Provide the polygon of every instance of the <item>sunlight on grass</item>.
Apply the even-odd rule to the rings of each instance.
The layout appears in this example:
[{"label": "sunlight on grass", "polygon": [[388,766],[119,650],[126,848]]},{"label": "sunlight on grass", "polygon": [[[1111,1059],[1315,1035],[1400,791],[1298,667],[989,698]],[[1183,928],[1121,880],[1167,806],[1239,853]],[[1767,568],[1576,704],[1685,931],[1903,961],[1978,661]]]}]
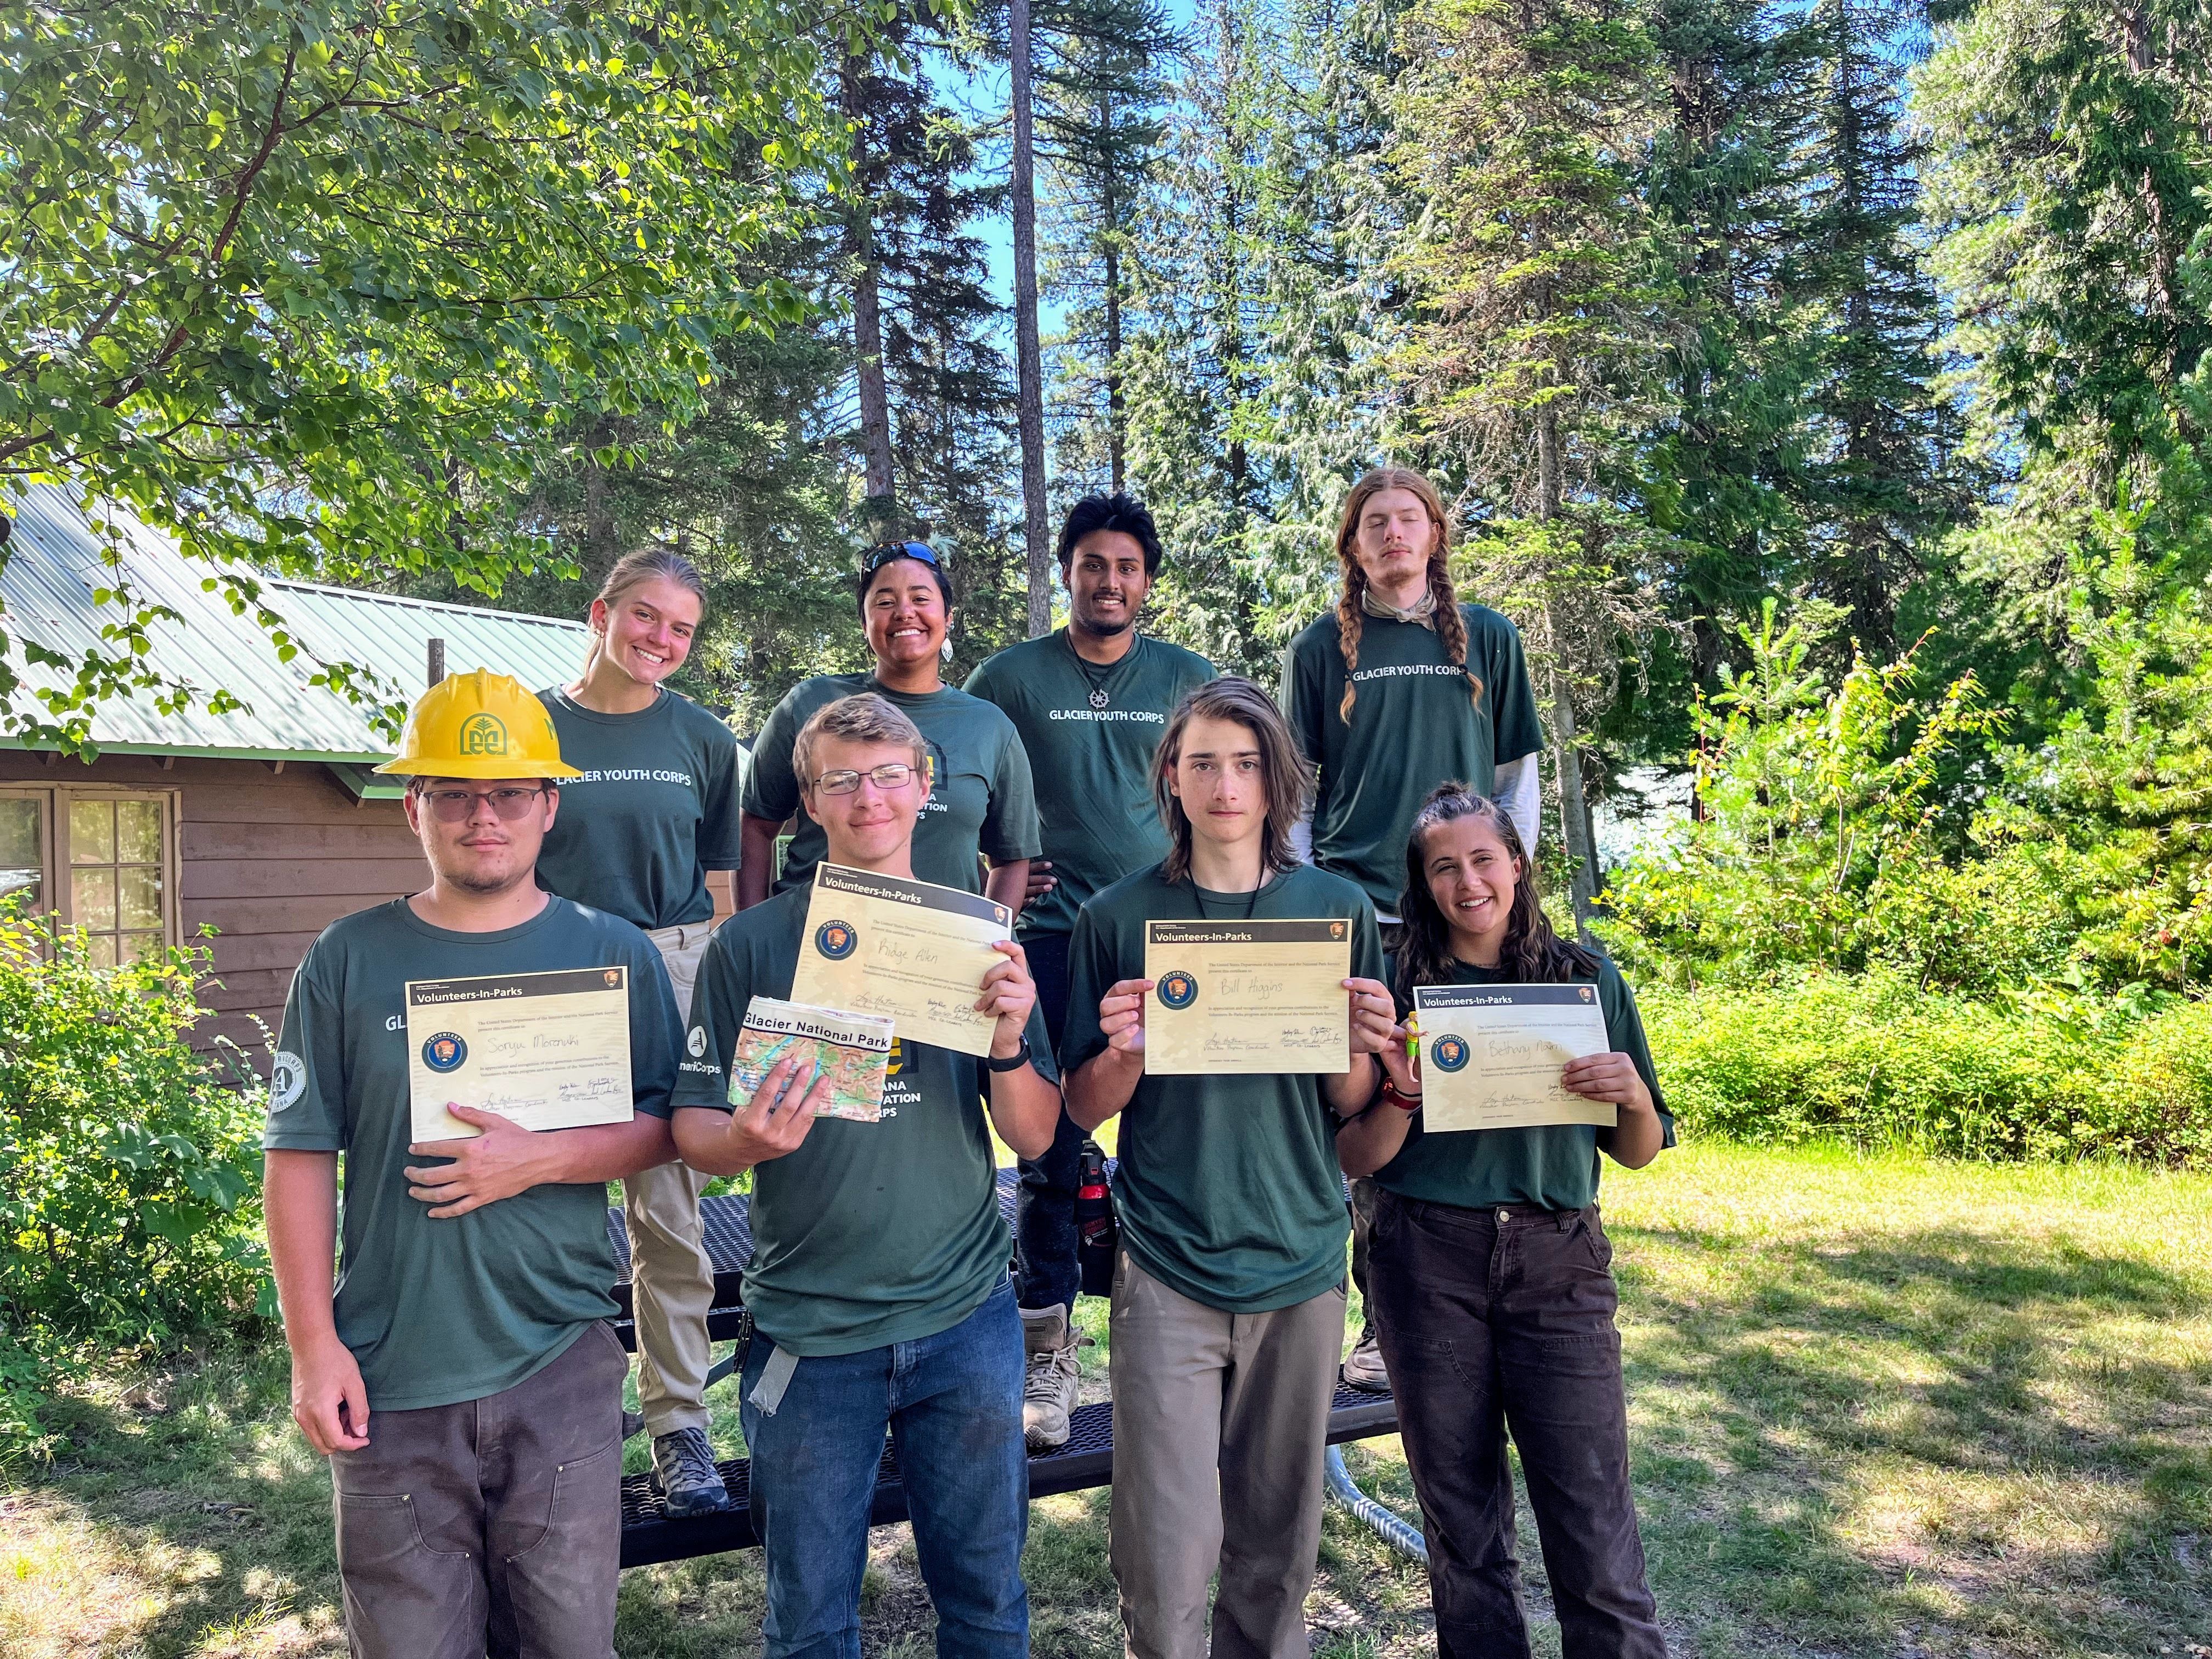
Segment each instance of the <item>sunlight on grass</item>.
[{"label": "sunlight on grass", "polygon": [[[2110,1168],[1981,1167],[1813,1150],[1783,1153],[1699,1144],[1636,1174],[1607,1172],[1607,1224],[1616,1242],[1638,1493],[1661,1614],[1681,1654],[1796,1659],[1806,1654],[2021,1659],[2185,1653],[2212,1637],[2212,1180]],[[210,1360],[167,1374],[93,1376],[57,1415],[67,1439],[51,1469],[0,1496],[0,1648],[9,1655],[263,1656],[340,1652],[325,1473],[288,1424],[282,1352]],[[1424,1576],[1332,1508],[1308,1620],[1319,1659],[1383,1659],[1431,1649]],[[765,1590],[757,1553],[646,1568],[624,1576],[618,1645],[627,1659],[755,1651]],[[1121,1648],[1106,1546],[1107,1493],[1096,1491],[1035,1504],[1027,1559],[1036,1652],[1111,1659]],[[863,1644],[870,1654],[927,1654],[933,1624],[904,1528],[872,1535]],[[1346,1448],[1355,1480],[1404,1516],[1419,1515],[1395,1437]],[[1530,1516],[1519,1519],[1537,1651],[1559,1651]],[[1105,1306],[1084,1303],[1085,1397],[1103,1389]],[[734,1383],[710,1394],[718,1448],[738,1451]]]}]

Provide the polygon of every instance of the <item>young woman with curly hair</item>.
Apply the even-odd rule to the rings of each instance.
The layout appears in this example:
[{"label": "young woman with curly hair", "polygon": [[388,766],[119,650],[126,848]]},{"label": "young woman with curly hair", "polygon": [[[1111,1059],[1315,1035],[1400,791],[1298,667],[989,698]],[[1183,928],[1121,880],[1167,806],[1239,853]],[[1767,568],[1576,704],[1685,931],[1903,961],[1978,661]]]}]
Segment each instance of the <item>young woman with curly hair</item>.
[{"label": "young woman with curly hair", "polygon": [[1629,1481],[1626,1411],[1611,1254],[1595,1203],[1602,1153],[1628,1170],[1644,1166],[1674,1139],[1631,990],[1609,960],[1556,936],[1542,912],[1526,852],[1512,820],[1493,800],[1449,782],[1422,803],[1409,837],[1392,989],[1402,1019],[1422,984],[1594,983],[1612,1048],[1564,1066],[1565,1090],[1616,1107],[1617,1126],[1565,1125],[1425,1133],[1419,1063],[1400,1040],[1382,1055],[1388,1079],[1378,1102],[1338,1134],[1338,1157],[1346,1173],[1376,1178],[1367,1305],[1397,1399],[1401,1431],[1424,1517],[1440,1659],[1528,1654],[1504,1443],[1510,1434],[1534,1510],[1565,1659],[1664,1659]]}]

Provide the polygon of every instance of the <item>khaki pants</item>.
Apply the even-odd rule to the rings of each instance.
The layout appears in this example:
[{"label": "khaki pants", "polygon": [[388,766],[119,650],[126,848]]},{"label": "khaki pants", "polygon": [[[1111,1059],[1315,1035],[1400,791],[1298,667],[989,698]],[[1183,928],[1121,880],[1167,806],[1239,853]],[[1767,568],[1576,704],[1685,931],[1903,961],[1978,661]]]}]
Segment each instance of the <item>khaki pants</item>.
[{"label": "khaki pants", "polygon": [[1117,1261],[1111,1308],[1110,1370],[1114,1404],[1115,1462],[1109,1547],[1130,1659],[1203,1659],[1207,1653],[1206,1597],[1209,1577],[1220,1574],[1212,1626],[1212,1659],[1305,1659],[1310,1653],[1302,1607],[1316,1572],[1323,1505],[1323,1455],[1347,1303],[1342,1285],[1290,1308],[1261,1314],[1228,1314],[1182,1297],[1146,1273],[1123,1251]]},{"label": "khaki pants", "polygon": [[[637,1343],[640,1402],[647,1433],[654,1438],[688,1427],[708,1427],[711,1416],[702,1400],[711,1357],[706,1321],[713,1303],[714,1268],[703,1241],[699,1210],[701,1195],[709,1179],[678,1160],[641,1171],[624,1181],[626,1222],[632,1267],[632,1293]],[[702,921],[648,931],[669,973],[680,1016],[688,1021],[694,983],[713,924]]]}]

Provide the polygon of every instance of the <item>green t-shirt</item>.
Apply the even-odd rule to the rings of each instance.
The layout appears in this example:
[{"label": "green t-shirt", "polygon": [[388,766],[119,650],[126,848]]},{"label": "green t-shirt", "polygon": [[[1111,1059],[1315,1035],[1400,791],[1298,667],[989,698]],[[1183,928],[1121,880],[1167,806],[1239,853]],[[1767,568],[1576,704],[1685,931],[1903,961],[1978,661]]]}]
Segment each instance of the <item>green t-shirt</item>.
[{"label": "green t-shirt", "polygon": [[[1143,1077],[1121,1115],[1115,1189],[1124,1245],[1144,1270],[1185,1297],[1224,1312],[1253,1314],[1298,1304],[1343,1280],[1348,1218],[1334,1139],[1338,1121],[1316,1074]],[[1096,896],[1080,910],[1070,947],[1068,1008],[1060,1059],[1069,1073],[1108,1046],[1098,1024],[1098,1001],[1116,981],[1143,976],[1146,921],[1345,918],[1353,921],[1351,974],[1381,980],[1385,969],[1373,908],[1353,884],[1308,865],[1275,876],[1255,893],[1221,894],[1166,880],[1158,866],[1129,876]]]},{"label": "green t-shirt", "polygon": [[1020,936],[1071,933],[1079,909],[1095,892],[1166,857],[1170,846],[1154,801],[1151,766],[1167,720],[1187,691],[1217,677],[1213,666],[1200,655],[1141,634],[1121,660],[1102,671],[1079,658],[1064,628],[1050,635],[1008,647],[979,665],[964,688],[969,694],[1000,707],[1014,723],[1030,763],[1042,829],[1042,856],[1051,861],[1057,886],[1022,914]]},{"label": "green t-shirt", "polygon": [[[1556,1210],[1581,1209],[1595,1201],[1600,1178],[1600,1151],[1610,1146],[1613,1130],[1592,1125],[1554,1125],[1425,1134],[1421,1114],[1416,1111],[1401,1152],[1375,1176],[1382,1188],[1408,1198],[1470,1208],[1522,1202]],[[1601,957],[1595,981],[1609,1039],[1615,1051],[1628,1054],[1652,1096],[1664,1128],[1664,1146],[1675,1145],[1674,1122],[1660,1090],[1632,992],[1610,960]],[[1458,962],[1449,982],[1458,984],[1504,984],[1513,977],[1504,968],[1485,969]],[[1401,1109],[1382,1103],[1374,1111]]]},{"label": "green t-shirt", "polygon": [[633,714],[605,714],[583,708],[558,687],[538,692],[552,719],[563,760],[583,775],[562,782],[559,810],[537,866],[541,887],[649,929],[709,920],[714,908],[704,881],[707,871],[737,869],[740,855],[738,795],[742,770],[736,738],[725,724],[690,700],[663,689],[653,706]]},{"label": "green t-shirt", "polygon": [[932,775],[932,793],[915,828],[911,857],[917,878],[972,892],[980,891],[978,851],[995,863],[1032,858],[1039,852],[1037,818],[1029,761],[1012,724],[999,708],[951,687],[921,695],[886,690],[868,673],[813,677],[795,686],[774,708],[755,743],[742,793],[744,812],[778,823],[798,814],[776,891],[807,888],[827,846],[823,831],[805,810],[792,763],[796,736],[810,717],[826,703],[863,692],[878,694],[908,714],[925,738]]},{"label": "green t-shirt", "polygon": [[[1012,1244],[996,1200],[994,1152],[987,1115],[989,1076],[981,1059],[902,1039],[894,1046],[879,1122],[817,1119],[795,1152],[755,1166],[750,1216],[756,1251],[744,1277],[744,1297],[759,1328],[779,1346],[803,1357],[834,1356],[925,1338],[955,1326],[984,1301],[1007,1270]],[[699,972],[674,1104],[728,1111],[728,1067],[752,997],[789,998],[811,890],[799,887],[726,921],[711,939]],[[1057,1079],[1041,1017],[1033,1011],[1028,1030],[1035,1066],[1050,1081]]]},{"label": "green t-shirt", "polygon": [[1468,663],[1484,688],[1478,706],[1465,673],[1448,660],[1441,637],[1421,624],[1364,616],[1358,647],[1358,694],[1349,725],[1339,714],[1346,682],[1337,617],[1332,611],[1297,634],[1285,654],[1281,704],[1309,761],[1318,769],[1312,835],[1315,862],[1359,884],[1383,914],[1395,915],[1405,878],[1406,847],[1412,821],[1426,793],[1442,781],[1457,779],[1486,796],[1494,788],[1494,767],[1539,751],[1543,740],[1520,637],[1510,620],[1483,605],[1465,604]]},{"label": "green t-shirt", "polygon": [[437,1219],[407,1189],[410,1135],[410,1047],[434,1034],[408,1030],[404,991],[407,981],[626,965],[630,969],[629,1043],[635,1109],[668,1117],[682,1026],[665,973],[653,944],[629,922],[551,896],[536,918],[513,928],[483,933],[451,932],[423,922],[403,898],[348,916],[330,926],[309,949],[290,986],[271,1085],[264,1148],[344,1153],[339,1271],[334,1305],[337,1334],[358,1361],[373,1413],[434,1407],[482,1398],[517,1385],[556,1357],[592,1322],[617,1313],[604,1182],[542,1185],[459,1217]]}]

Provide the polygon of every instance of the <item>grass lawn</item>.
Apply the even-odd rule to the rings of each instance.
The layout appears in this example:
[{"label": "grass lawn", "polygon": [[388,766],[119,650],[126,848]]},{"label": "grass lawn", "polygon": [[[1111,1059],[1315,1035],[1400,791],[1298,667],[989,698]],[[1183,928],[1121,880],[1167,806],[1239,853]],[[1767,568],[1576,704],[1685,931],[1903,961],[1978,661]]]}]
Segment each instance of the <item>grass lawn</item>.
[{"label": "grass lawn", "polygon": [[[1638,1493],[1660,1608],[1679,1652],[1703,1656],[2212,1656],[2212,1180],[2102,1168],[1994,1168],[1701,1145],[1668,1155],[1645,1173],[1607,1173],[1607,1222],[1617,1245]],[[161,1373],[86,1376],[67,1407],[56,1462],[6,1471],[0,1489],[0,1652],[15,1657],[338,1652],[326,1474],[289,1424],[282,1353],[213,1358]],[[763,1587],[756,1554],[645,1569],[625,1576],[618,1644],[626,1659],[756,1651]],[[1358,1659],[1431,1648],[1423,1577],[1332,1510],[1309,1620],[1324,1659]],[[1038,1652],[1108,1656],[1120,1652],[1101,1492],[1036,1504],[1027,1562]],[[869,1651],[927,1653],[931,1622],[904,1528],[878,1531],[866,1607]],[[1407,1513],[1411,1491],[1395,1439],[1351,1449],[1355,1476]],[[1540,1651],[1558,1652],[1538,1561],[1528,1562]],[[722,1385],[718,1438],[736,1445],[733,1389]],[[1103,1304],[1085,1304],[1086,1323],[1103,1338]]]}]

